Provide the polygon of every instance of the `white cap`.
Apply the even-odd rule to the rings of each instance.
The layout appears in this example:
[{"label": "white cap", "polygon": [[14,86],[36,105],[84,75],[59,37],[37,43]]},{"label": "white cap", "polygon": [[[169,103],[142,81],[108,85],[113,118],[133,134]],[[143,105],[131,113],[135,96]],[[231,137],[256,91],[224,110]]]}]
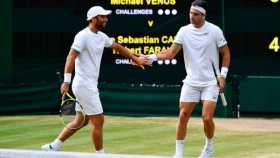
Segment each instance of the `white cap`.
[{"label": "white cap", "polygon": [[87,21],[88,21],[95,17],[99,15],[108,15],[112,13],[112,11],[110,10],[106,10],[100,6],[94,6],[90,8],[87,13]]}]

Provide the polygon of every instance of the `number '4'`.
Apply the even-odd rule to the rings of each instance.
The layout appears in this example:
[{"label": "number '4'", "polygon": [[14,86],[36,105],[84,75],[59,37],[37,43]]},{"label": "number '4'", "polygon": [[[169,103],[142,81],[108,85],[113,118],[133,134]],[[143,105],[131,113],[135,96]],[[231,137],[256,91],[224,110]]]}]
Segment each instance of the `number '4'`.
[{"label": "number '4'", "polygon": [[280,50],[279,42],[279,38],[278,37],[274,37],[274,38],[270,44],[269,45],[269,49],[274,50],[274,52],[278,52],[279,48]]}]

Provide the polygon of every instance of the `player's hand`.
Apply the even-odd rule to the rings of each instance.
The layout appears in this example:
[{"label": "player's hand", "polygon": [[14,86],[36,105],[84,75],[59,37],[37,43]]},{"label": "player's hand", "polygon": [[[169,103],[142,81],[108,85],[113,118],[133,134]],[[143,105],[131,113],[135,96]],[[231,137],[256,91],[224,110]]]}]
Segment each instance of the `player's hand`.
[{"label": "player's hand", "polygon": [[69,92],[69,85],[71,84],[64,82],[61,84],[60,91],[62,95],[63,95]]},{"label": "player's hand", "polygon": [[225,78],[223,76],[219,76],[218,79],[220,92],[223,92],[224,91],[225,83]]},{"label": "player's hand", "polygon": [[147,56],[148,61],[147,65],[152,66],[153,62],[158,60],[157,59],[157,58],[156,54],[149,54],[151,55],[146,55],[146,58]]},{"label": "player's hand", "polygon": [[141,67],[142,69],[146,69],[144,67],[144,65],[147,65],[148,61],[147,57],[144,55],[141,54],[137,56],[135,54],[135,57],[133,59],[132,65],[135,65]]}]

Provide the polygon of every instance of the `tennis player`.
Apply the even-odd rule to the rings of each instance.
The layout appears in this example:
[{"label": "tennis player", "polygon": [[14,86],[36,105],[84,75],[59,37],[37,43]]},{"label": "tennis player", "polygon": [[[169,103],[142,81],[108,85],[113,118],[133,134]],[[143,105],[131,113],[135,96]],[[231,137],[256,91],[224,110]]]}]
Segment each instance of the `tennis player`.
[{"label": "tennis player", "polygon": [[[73,80],[72,89],[77,100],[83,107],[83,109],[87,116],[86,125],[89,121],[92,125],[91,137],[97,153],[104,153],[103,144],[103,128],[104,120],[103,109],[100,101],[98,88],[97,87],[101,60],[104,48],[109,48],[110,47],[118,52],[122,55],[131,59],[139,66],[146,64],[148,60],[144,58],[135,56],[126,48],[116,43],[104,33],[101,31],[105,26],[108,20],[107,15],[111,14],[111,10],[106,10],[99,6],[94,6],[87,11],[87,20],[89,23],[88,27],[82,30],[76,35],[66,60],[65,67],[64,81],[61,86],[61,93],[63,94],[68,93],[72,74],[75,66],[75,75]],[[42,150],[48,150],[57,151],[66,140],[78,130],[71,130],[80,123],[74,121],[66,125],[71,128],[64,128],[53,142],[46,144],[41,147]],[[81,111],[80,106],[76,106],[76,120],[81,120],[82,114],[78,111]]]},{"label": "tennis player", "polygon": [[[183,48],[185,67],[187,75],[183,82],[184,83],[181,90],[180,101],[180,111],[176,134],[176,150],[174,158],[183,158],[183,153],[188,121],[197,102],[202,101],[202,116],[204,125],[205,139],[205,144],[199,157],[200,158],[208,158],[212,155],[213,151],[214,124],[213,117],[216,108],[216,104],[219,92],[219,90],[223,91],[230,61],[230,52],[222,31],[219,27],[205,20],[207,3],[203,0],[194,0],[189,11],[190,24],[187,25],[180,28],[173,43],[170,48],[156,55],[157,54],[148,55],[150,65],[154,61],[174,58],[179,51]],[[211,62],[218,66],[219,64],[219,53],[222,57],[222,63],[221,76],[218,77],[219,84],[217,87],[217,82]]]}]

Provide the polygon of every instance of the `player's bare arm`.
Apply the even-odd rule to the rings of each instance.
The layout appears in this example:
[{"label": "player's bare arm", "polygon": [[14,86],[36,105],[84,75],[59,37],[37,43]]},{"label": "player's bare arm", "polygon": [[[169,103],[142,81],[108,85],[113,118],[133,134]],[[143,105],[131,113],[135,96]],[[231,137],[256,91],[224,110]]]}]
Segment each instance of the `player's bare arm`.
[{"label": "player's bare arm", "polygon": [[151,66],[154,61],[168,59],[173,59],[182,48],[183,47],[179,44],[174,43],[167,49],[162,51],[157,54],[155,54],[147,55],[148,61],[148,65],[150,65]]},{"label": "player's bare arm", "polygon": [[173,43],[168,49],[161,52],[157,54],[157,58],[161,60],[169,59],[173,59],[182,48],[183,47],[179,44]]},{"label": "player's bare arm", "polygon": [[230,51],[227,45],[224,46],[220,48],[219,47],[219,52],[222,57],[222,66],[227,67],[229,67],[230,63]]},{"label": "player's bare arm", "polygon": [[117,43],[114,43],[112,46],[112,48],[118,52],[123,56],[124,56],[133,60],[133,62],[135,62],[138,66],[143,68],[143,65],[146,65],[148,61],[148,59],[142,56],[139,56],[139,57],[135,55],[128,49]]},{"label": "player's bare arm", "polygon": [[[71,49],[66,59],[65,67],[64,72],[65,75],[70,74],[70,76],[66,76],[69,77],[70,77],[71,80],[71,72],[72,73],[74,69],[75,61],[76,57],[80,54],[73,49]],[[64,94],[68,92],[69,90],[69,88],[70,82],[65,82],[65,80],[62,84],[60,90],[62,95],[63,94]]]},{"label": "player's bare arm", "polygon": [[[220,48],[219,49],[219,53],[221,54],[222,58],[222,69],[225,68],[229,68],[230,62],[230,51],[227,45],[224,46]],[[221,91],[225,90],[224,89],[225,83],[225,77],[222,72],[225,70],[222,70],[221,72],[221,76],[218,78],[219,82],[219,86]]]}]

